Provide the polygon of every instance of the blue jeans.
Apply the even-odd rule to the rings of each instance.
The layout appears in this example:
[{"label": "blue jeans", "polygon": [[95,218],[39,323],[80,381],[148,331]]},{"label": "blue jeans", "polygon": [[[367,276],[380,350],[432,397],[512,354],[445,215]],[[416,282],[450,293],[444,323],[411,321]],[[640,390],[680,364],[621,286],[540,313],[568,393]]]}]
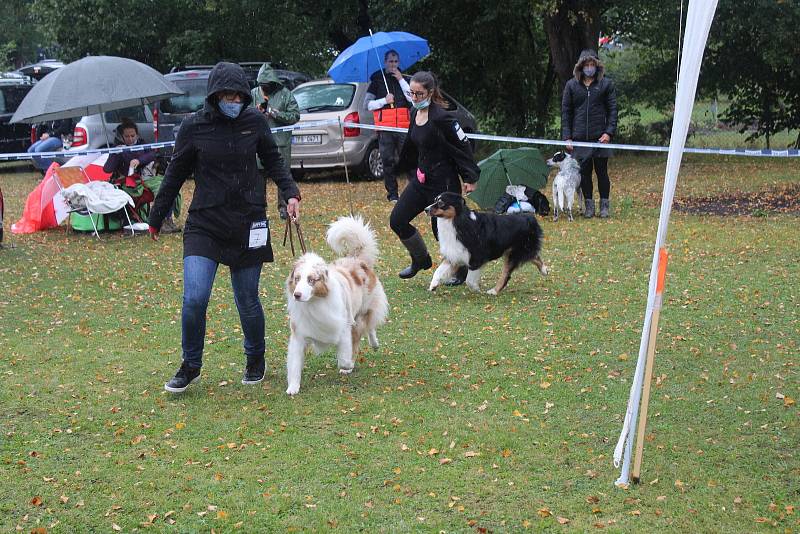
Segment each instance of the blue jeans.
[{"label": "blue jeans", "polygon": [[[51,152],[59,150],[63,147],[62,140],[58,137],[51,136],[44,140],[37,141],[30,146],[27,151],[28,153]],[[45,171],[56,158],[32,157],[33,164],[37,169]]]},{"label": "blue jeans", "polygon": [[[186,256],[184,260],[184,289],[182,315],[182,346],[184,363],[191,367],[201,367],[206,327],[206,313],[218,265],[217,261],[201,256]],[[230,270],[234,298],[239,314],[244,337],[243,347],[249,361],[263,357],[265,352],[265,326],[263,310],[258,295],[258,289],[262,263],[252,266]]]}]

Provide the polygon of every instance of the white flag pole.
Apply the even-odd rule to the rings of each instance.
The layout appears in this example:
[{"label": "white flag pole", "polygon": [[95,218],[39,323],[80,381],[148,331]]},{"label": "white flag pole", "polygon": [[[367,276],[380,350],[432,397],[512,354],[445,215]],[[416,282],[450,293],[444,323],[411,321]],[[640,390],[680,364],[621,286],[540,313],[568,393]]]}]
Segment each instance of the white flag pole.
[{"label": "white flag pole", "polygon": [[654,311],[661,306],[660,298],[656,299],[659,265],[659,258],[664,253],[667,231],[681,159],[693,107],[700,67],[711,23],[717,6],[717,0],[689,0],[687,19],[673,121],[659,222],[650,275],[648,296],[636,369],[621,434],[614,452],[614,465],[619,468],[622,461],[621,473],[615,484],[620,487],[627,487],[630,480],[630,466],[634,440],[633,428],[636,424],[640,403]]}]

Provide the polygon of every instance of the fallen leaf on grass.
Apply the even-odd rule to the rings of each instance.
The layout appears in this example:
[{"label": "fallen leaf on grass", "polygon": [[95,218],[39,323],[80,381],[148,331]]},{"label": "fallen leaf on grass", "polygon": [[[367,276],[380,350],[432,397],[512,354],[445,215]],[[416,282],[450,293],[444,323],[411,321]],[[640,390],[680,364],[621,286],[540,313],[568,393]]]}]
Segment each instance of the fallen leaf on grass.
[{"label": "fallen leaf on grass", "polygon": [[225,519],[228,517],[228,513],[227,512],[223,510],[219,510],[216,515],[216,519]]},{"label": "fallen leaf on grass", "polygon": [[570,521],[569,519],[559,516],[557,518],[557,522],[562,525],[568,524]]},{"label": "fallen leaf on grass", "polygon": [[538,515],[543,518],[548,517],[552,515],[551,511],[548,508],[544,507],[545,508],[540,508],[537,512]]},{"label": "fallen leaf on grass", "polygon": [[36,496],[32,498],[30,502],[33,506],[41,506],[43,502],[40,496]]},{"label": "fallen leaf on grass", "polygon": [[480,456],[480,453],[475,451],[468,451],[464,453],[464,456],[468,458],[479,456]]},{"label": "fallen leaf on grass", "polygon": [[120,531],[123,529],[120,526],[115,523],[112,523],[112,529],[115,531]]}]

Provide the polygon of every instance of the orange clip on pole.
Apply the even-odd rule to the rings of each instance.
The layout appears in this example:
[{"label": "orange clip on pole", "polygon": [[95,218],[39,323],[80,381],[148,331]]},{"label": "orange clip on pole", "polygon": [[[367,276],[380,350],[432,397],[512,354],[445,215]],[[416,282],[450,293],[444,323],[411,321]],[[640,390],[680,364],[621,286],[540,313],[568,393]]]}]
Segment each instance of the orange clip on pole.
[{"label": "orange clip on pole", "polygon": [[657,281],[656,294],[660,296],[663,292],[668,258],[668,254],[665,248],[662,247],[659,251],[658,272],[657,277]]}]

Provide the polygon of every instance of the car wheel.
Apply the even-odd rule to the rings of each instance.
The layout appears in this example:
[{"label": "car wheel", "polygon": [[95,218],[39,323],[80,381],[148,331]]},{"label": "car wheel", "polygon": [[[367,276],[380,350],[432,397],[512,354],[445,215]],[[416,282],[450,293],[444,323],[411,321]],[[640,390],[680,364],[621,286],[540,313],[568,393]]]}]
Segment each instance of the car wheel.
[{"label": "car wheel", "polygon": [[360,164],[359,174],[370,180],[383,180],[383,166],[379,151],[378,144],[374,142],[369,148],[362,163]]}]

